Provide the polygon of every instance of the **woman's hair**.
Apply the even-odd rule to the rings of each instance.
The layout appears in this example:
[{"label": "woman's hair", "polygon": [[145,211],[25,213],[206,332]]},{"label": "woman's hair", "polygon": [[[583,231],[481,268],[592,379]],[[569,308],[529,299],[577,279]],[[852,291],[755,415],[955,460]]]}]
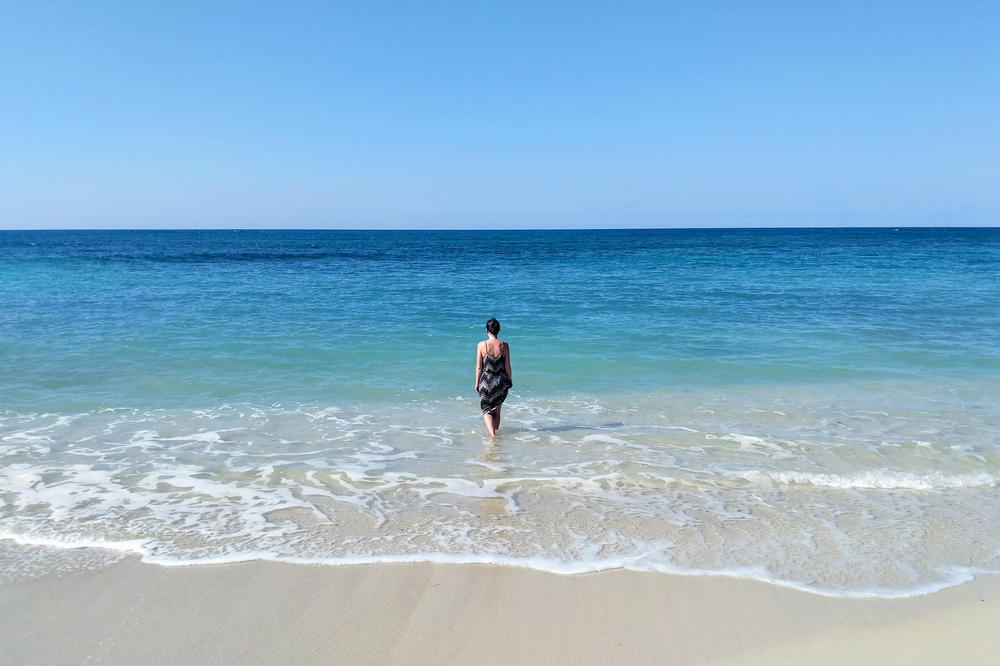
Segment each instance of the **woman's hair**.
[{"label": "woman's hair", "polygon": [[495,318],[491,318],[486,321],[486,331],[491,334],[496,335],[500,332],[500,323]]}]

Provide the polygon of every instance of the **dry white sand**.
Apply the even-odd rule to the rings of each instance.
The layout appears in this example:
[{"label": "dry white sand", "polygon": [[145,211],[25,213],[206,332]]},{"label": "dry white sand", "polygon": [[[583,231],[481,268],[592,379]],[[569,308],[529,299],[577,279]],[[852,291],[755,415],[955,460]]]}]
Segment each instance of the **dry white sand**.
[{"label": "dry white sand", "polygon": [[830,598],[749,580],[613,571],[567,577],[519,568],[478,565],[378,565],[337,567],[259,562],[212,566],[162,567],[131,560],[100,570],[0,584],[0,663],[48,665],[91,663],[150,664],[795,664],[1000,664],[1000,576],[983,576],[970,583],[927,596],[895,600]]}]

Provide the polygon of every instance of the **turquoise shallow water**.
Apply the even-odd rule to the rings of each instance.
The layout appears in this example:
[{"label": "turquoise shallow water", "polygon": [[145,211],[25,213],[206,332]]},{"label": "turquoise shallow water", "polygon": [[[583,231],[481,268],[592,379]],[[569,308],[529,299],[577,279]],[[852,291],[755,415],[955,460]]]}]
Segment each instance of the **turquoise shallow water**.
[{"label": "turquoise shallow water", "polygon": [[275,232],[255,231],[111,232],[7,232],[0,235],[3,358],[5,400],[8,407],[201,406],[221,401],[393,401],[403,388],[434,399],[465,391],[471,346],[489,315],[498,316],[521,358],[519,391],[538,396],[583,392],[602,394],[661,388],[984,376],[998,375],[1000,231],[990,229],[892,230],[589,231],[579,232]]},{"label": "turquoise shallow water", "polygon": [[[1000,229],[896,229],[384,232],[267,231],[0,232],[0,461],[0,534],[28,544],[103,544],[171,563],[263,557],[330,562],[423,559],[508,562],[567,572],[613,567],[748,575],[836,594],[905,594],[933,589],[997,567],[1000,553],[1000,438]],[[472,386],[475,344],[489,315],[499,317],[512,348],[514,383],[500,440],[484,442]]]}]

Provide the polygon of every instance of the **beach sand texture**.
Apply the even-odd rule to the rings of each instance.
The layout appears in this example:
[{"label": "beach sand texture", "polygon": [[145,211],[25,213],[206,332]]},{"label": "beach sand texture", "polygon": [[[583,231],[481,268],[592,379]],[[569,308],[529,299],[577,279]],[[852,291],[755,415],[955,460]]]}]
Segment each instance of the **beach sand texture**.
[{"label": "beach sand texture", "polygon": [[930,595],[901,599],[851,599],[828,597],[746,579],[616,571],[564,576],[517,567],[422,564],[339,566],[297,565],[265,562],[204,566],[162,567],[131,559],[104,569],[4,583],[0,588],[2,662],[12,664],[548,664],[996,664],[1000,650],[1000,576],[991,575]]}]

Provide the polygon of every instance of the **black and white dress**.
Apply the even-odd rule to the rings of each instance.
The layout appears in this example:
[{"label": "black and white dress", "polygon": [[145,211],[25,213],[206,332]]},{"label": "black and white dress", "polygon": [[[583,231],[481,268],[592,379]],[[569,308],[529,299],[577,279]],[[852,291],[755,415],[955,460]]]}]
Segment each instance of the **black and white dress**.
[{"label": "black and white dress", "polygon": [[502,347],[500,355],[494,356],[486,352],[484,344],[483,364],[478,387],[478,392],[481,399],[480,403],[483,414],[490,413],[497,409],[505,400],[509,390],[512,386],[512,382],[506,372],[505,355],[506,344]]}]

